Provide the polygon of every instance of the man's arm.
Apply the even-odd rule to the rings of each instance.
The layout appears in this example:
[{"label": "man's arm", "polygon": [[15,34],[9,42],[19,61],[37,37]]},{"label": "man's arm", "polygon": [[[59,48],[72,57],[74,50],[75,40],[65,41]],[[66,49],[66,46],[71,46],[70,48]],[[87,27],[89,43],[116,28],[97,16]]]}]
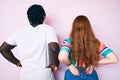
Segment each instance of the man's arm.
[{"label": "man's arm", "polygon": [[11,50],[14,48],[15,48],[15,46],[7,44],[5,41],[0,47],[0,52],[4,58],[5,58],[12,63],[20,67],[22,67],[21,63],[20,62],[13,54]]},{"label": "man's arm", "polygon": [[[58,55],[60,50],[58,43],[54,42],[52,42],[47,45],[49,46],[50,58],[51,66],[54,72],[55,71],[56,71],[59,65]],[[54,69],[55,69],[56,70],[54,70]]]}]

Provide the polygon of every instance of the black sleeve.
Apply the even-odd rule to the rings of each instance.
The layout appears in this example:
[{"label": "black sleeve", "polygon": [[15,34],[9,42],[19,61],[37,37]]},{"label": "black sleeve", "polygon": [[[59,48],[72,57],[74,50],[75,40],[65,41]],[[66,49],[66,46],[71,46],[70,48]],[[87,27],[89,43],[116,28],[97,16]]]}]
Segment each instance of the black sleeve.
[{"label": "black sleeve", "polygon": [[58,54],[59,54],[60,49],[58,43],[54,42],[48,44],[49,46],[50,59],[51,65],[59,66]]},{"label": "black sleeve", "polygon": [[14,48],[15,48],[15,46],[7,44],[5,41],[0,47],[0,52],[4,58],[5,58],[12,63],[16,65],[20,62],[13,54],[11,50]]}]

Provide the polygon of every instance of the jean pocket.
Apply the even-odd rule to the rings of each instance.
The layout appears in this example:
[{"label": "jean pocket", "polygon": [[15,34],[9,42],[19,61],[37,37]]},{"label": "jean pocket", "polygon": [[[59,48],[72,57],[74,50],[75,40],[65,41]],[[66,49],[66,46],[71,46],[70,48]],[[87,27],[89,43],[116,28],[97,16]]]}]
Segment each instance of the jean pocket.
[{"label": "jean pocket", "polygon": [[65,71],[64,80],[78,80],[79,78],[79,76],[76,76],[72,74],[70,70],[67,70]]}]

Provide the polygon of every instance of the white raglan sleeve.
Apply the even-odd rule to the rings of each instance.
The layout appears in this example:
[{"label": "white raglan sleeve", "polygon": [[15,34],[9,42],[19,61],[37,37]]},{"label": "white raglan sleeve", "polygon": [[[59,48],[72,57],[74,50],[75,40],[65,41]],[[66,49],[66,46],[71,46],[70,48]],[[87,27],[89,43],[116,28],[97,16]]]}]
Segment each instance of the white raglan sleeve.
[{"label": "white raglan sleeve", "polygon": [[17,43],[16,39],[17,35],[16,32],[14,33],[8,37],[5,41],[7,43],[11,45],[15,45],[16,47]]},{"label": "white raglan sleeve", "polygon": [[47,43],[54,42],[58,43],[57,33],[56,32],[54,28],[52,27],[50,27],[47,32]]}]

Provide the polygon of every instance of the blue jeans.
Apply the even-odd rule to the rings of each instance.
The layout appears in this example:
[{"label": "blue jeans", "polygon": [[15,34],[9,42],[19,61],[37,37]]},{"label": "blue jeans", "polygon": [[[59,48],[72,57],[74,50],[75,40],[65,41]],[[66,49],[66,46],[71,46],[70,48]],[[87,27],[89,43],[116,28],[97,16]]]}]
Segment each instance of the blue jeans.
[{"label": "blue jeans", "polygon": [[98,76],[95,70],[91,73],[93,74],[86,74],[85,70],[87,69],[78,67],[79,73],[80,71],[80,76],[76,76],[71,73],[69,69],[65,71],[65,73],[64,80],[99,80],[98,77]]}]

